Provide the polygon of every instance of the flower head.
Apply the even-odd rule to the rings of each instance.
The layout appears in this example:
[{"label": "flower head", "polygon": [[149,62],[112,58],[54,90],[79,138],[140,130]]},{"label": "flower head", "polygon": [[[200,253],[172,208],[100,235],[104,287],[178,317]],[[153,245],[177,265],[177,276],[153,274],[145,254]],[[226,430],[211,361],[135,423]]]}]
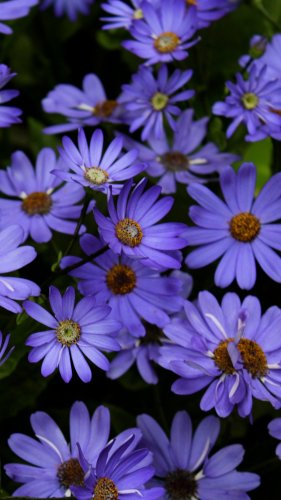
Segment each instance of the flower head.
[{"label": "flower head", "polygon": [[[101,20],[106,22],[106,24],[102,26],[104,30],[110,29],[114,29],[123,28],[128,29],[135,23],[142,19],[144,15],[142,9],[142,5],[145,0],[130,0],[131,5],[123,1],[119,0],[109,0],[101,5],[104,11],[111,15],[108,17],[102,17]],[[159,4],[159,0],[147,0],[154,5],[158,2]]]},{"label": "flower head", "polygon": [[[15,90],[2,90],[6,85],[17,73],[12,73],[9,67],[1,63],[0,68],[0,127],[8,127],[15,123],[20,123],[21,119],[18,117],[21,115],[22,111],[18,108],[7,106],[1,104],[8,102],[19,95],[19,91]],[[1,30],[1,22],[0,24],[0,32]],[[0,7],[2,8],[3,3]],[[1,13],[0,18],[1,20]]]},{"label": "flower head", "polygon": [[281,88],[281,83],[277,80],[271,81],[266,74],[266,66],[260,67],[253,63],[249,70],[249,78],[245,81],[240,73],[236,74],[237,83],[227,82],[226,84],[230,92],[224,102],[217,102],[213,107],[213,113],[217,115],[224,116],[233,119],[225,134],[230,137],[241,123],[244,123],[247,128],[248,133],[245,140],[252,141],[257,141],[273,134],[277,128],[280,132],[281,122],[281,100],[280,96]]},{"label": "flower head", "polygon": [[94,215],[102,238],[117,255],[124,254],[132,258],[141,259],[144,264],[154,269],[169,268],[180,268],[179,254],[174,252],[186,246],[186,240],[180,236],[187,227],[182,223],[171,223],[155,224],[170,211],[174,201],[170,196],[157,201],[161,191],[160,186],[154,186],[143,192],[148,179],[144,179],[135,186],[131,194],[132,182],[127,182],[118,196],[117,207],[115,208],[112,195],[110,195],[108,205],[110,217],[106,217],[98,210],[94,208]]},{"label": "flower head", "polygon": [[33,282],[24,278],[7,276],[6,274],[20,269],[34,260],[37,256],[35,249],[31,246],[19,246],[25,240],[22,228],[17,225],[12,225],[0,231],[0,306],[12,312],[17,313],[21,312],[22,310],[21,306],[15,301],[20,300],[24,300],[31,296],[36,296],[40,294],[40,288]]},{"label": "flower head", "polygon": [[191,268],[200,268],[222,257],[216,270],[215,277],[216,286],[227,287],[235,278],[240,288],[250,289],[254,286],[256,279],[256,260],[267,275],[275,281],[281,282],[281,259],[274,250],[281,250],[280,239],[281,225],[273,222],[280,219],[281,201],[281,174],[277,174],[269,180],[254,200],[256,177],[256,170],[254,164],[244,163],[236,174],[231,167],[225,167],[220,176],[220,184],[225,202],[221,200],[207,188],[198,184],[194,184],[188,188],[189,195],[197,201],[200,206],[192,206],[189,213],[192,220],[196,225],[187,229],[185,234],[190,245],[200,245],[200,248],[193,251],[187,256],[186,263]]},{"label": "flower head", "polygon": [[[65,497],[70,496],[70,488],[74,486],[82,486],[84,482],[84,472],[80,459],[78,445],[89,463],[94,467],[101,452],[108,443],[110,430],[110,414],[108,409],[103,406],[99,406],[91,417],[84,403],[77,401],[71,407],[69,423],[70,431],[70,445],[66,440],[58,426],[52,418],[44,412],[39,411],[31,415],[31,425],[37,440],[22,434],[12,434],[8,442],[13,452],[31,465],[12,463],[5,465],[5,471],[9,477],[16,481],[24,484],[15,491],[14,495],[45,497]],[[121,445],[133,432],[136,440],[131,444],[131,448],[137,444],[140,439],[140,430],[133,428],[120,433],[115,440],[115,448]]]},{"label": "flower head", "polygon": [[43,0],[41,8],[44,9],[53,5],[55,15],[59,17],[66,14],[71,21],[75,22],[79,13],[85,15],[89,14],[90,7],[95,0]]},{"label": "flower head", "polygon": [[43,99],[42,106],[45,112],[52,113],[58,113],[64,116],[68,119],[68,123],[64,124],[50,126],[44,129],[45,134],[59,133],[77,129],[83,126],[94,126],[105,122],[116,123],[121,121],[122,111],[118,100],[108,99],[101,81],[96,74],[87,74],[83,80],[83,91],[74,86],[69,84],[59,84],[53,90],[48,93],[47,97]]},{"label": "flower head", "polygon": [[133,75],[131,84],[122,86],[123,92],[120,99],[128,113],[126,118],[130,125],[130,133],[141,127],[143,128],[141,136],[143,140],[154,135],[157,139],[164,135],[164,119],[166,119],[173,129],[174,123],[173,115],[180,115],[180,109],[177,105],[177,103],[185,101],[194,95],[194,91],[190,90],[182,90],[182,88],[190,79],[192,75],[192,70],[183,71],[177,70],[169,77],[168,70],[166,65],[162,65],[158,72],[157,79],[154,78],[152,70],[144,66],[140,68],[137,74]]},{"label": "flower head", "polygon": [[230,4],[229,0],[181,0],[186,4],[187,8],[195,6],[198,25],[199,29],[208,27],[212,22],[219,19],[231,11],[235,6]]},{"label": "flower head", "polygon": [[1,22],[2,21],[11,21],[28,15],[30,10],[33,6],[38,4],[38,0],[8,0],[4,1],[1,1],[0,19],[0,32],[7,35],[12,34],[13,30],[5,24]]},{"label": "flower head", "polygon": [[49,241],[52,237],[52,230],[68,234],[73,234],[81,211],[81,205],[74,205],[84,197],[84,190],[78,185],[71,183],[63,185],[57,177],[50,172],[57,167],[65,168],[61,161],[56,159],[54,151],[49,148],[43,148],[37,156],[35,170],[27,156],[21,151],[15,152],[12,156],[11,166],[5,170],[0,170],[0,189],[8,198],[0,198],[1,226],[6,227],[12,224],[19,224],[24,232],[25,239],[30,235],[33,240],[40,243]]},{"label": "flower head", "polygon": [[73,181],[91,189],[107,193],[112,186],[112,193],[115,194],[119,193],[123,185],[122,181],[132,178],[146,168],[144,163],[135,163],[137,156],[137,151],[133,150],[122,155],[123,141],[121,137],[114,139],[103,154],[103,144],[104,142],[103,133],[99,128],[94,132],[88,145],[84,130],[80,129],[78,135],[78,149],[69,137],[63,137],[63,146],[60,150],[61,157],[69,165],[70,171],[66,171],[62,169],[54,169],[53,173],[63,180]]},{"label": "flower head", "polygon": [[129,150],[133,148],[137,149],[139,153],[138,158],[142,161],[147,164],[146,172],[153,177],[160,177],[157,184],[161,186],[163,195],[177,192],[177,182],[185,184],[190,184],[194,182],[201,183],[206,183],[210,179],[209,174],[221,171],[226,166],[231,164],[240,158],[232,153],[221,153],[218,148],[214,143],[201,144],[207,132],[207,124],[208,118],[203,118],[196,121],[192,120],[193,114],[193,110],[189,109],[181,113],[174,126],[173,135],[171,141],[165,133],[159,140],[152,134],[148,139],[146,145],[134,141],[128,137],[124,136],[124,145]]},{"label": "flower head", "polygon": [[192,394],[207,387],[200,404],[201,410],[208,411],[213,407],[221,418],[228,416],[236,405],[240,416],[244,417],[251,414],[253,398],[268,401],[276,408],[281,408],[281,392],[280,388],[281,376],[280,352],[281,346],[280,330],[281,324],[281,310],[275,306],[269,308],[262,317],[260,303],[256,297],[248,296],[241,302],[238,296],[233,293],[228,293],[224,296],[220,307],[214,296],[208,292],[204,291],[199,293],[197,306],[187,300],[185,307],[187,322],[185,328],[177,332],[167,327],[165,331],[166,335],[182,349],[174,354],[169,352],[169,347],[163,347],[161,365],[165,366],[181,376],[173,385],[172,390],[178,394]]},{"label": "flower head", "polygon": [[159,62],[163,63],[170,62],[174,60],[184,60],[188,55],[187,49],[197,43],[200,39],[195,39],[191,40],[197,28],[196,9],[194,8],[187,9],[182,0],[167,0],[165,3],[161,2],[158,9],[158,2],[155,6],[145,1],[142,5],[143,19],[131,26],[130,31],[135,40],[123,42],[123,46],[130,51],[142,58],[147,60],[146,64],[154,64]]},{"label": "flower head", "polygon": [[[142,319],[152,324],[162,327],[170,321],[169,314],[179,311],[183,305],[183,299],[180,295],[183,285],[181,279],[171,276],[163,276],[157,271],[152,270],[143,265],[141,261],[131,259],[124,255],[120,257],[108,249],[92,261],[81,265],[69,274],[79,279],[78,286],[80,292],[85,295],[94,295],[99,304],[108,304],[112,310],[110,316],[118,321],[135,337],[145,336],[145,328]],[[92,235],[86,234],[81,237],[80,242],[83,251],[89,256],[94,250],[103,247]],[[79,262],[76,257],[65,257],[62,262],[62,268]]]},{"label": "flower head", "polygon": [[46,325],[50,330],[31,334],[25,343],[33,348],[29,354],[29,362],[37,362],[43,359],[41,374],[46,377],[59,368],[61,376],[65,382],[69,382],[72,377],[72,371],[71,360],[78,375],[83,382],[89,382],[92,377],[91,370],[85,357],[101,369],[106,371],[109,367],[109,362],[101,351],[109,352],[121,349],[115,338],[120,327],[119,323],[113,319],[108,319],[110,308],[104,305],[96,305],[94,297],[85,297],[75,305],[75,292],[73,287],[67,288],[65,294],[61,295],[56,287],[50,286],[49,299],[53,315],[34,302],[26,301],[24,307],[28,315],[40,323]]},{"label": "flower head", "polygon": [[178,411],[175,416],[172,423],[170,440],[156,421],[148,415],[144,414],[138,417],[137,422],[143,434],[143,443],[153,452],[153,464],[155,468],[155,483],[164,487],[165,493],[162,498],[176,500],[199,498],[203,500],[222,499],[227,497],[241,499],[247,498],[246,492],[256,488],[261,483],[258,475],[251,473],[239,472],[235,469],[243,461],[244,450],[241,445],[231,445],[223,448],[210,457],[210,452],[216,442],[220,428],[219,419],[213,416],[208,416],[200,422],[193,436],[191,419],[186,411]]}]

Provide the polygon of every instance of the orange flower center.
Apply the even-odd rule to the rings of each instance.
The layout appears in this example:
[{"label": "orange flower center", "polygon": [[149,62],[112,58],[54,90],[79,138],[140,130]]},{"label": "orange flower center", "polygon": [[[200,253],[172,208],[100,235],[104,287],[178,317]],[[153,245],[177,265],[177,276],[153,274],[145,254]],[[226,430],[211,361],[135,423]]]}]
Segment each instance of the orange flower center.
[{"label": "orange flower center", "polygon": [[[241,338],[237,345],[237,347],[241,355],[242,361],[245,369],[251,374],[253,378],[257,378],[264,377],[268,372],[267,361],[265,354],[259,345],[255,342],[249,339]],[[234,341],[233,337],[223,341],[222,341],[214,351],[214,362],[220,370],[227,374],[234,374],[236,370],[233,366],[232,362],[227,349],[228,344]]]},{"label": "orange flower center", "polygon": [[41,215],[49,213],[50,209],[52,205],[52,199],[47,193],[43,192],[34,192],[28,195],[24,199],[22,203],[22,207],[23,211],[30,215],[40,214]]},{"label": "orange flower center", "polygon": [[118,490],[116,486],[112,480],[106,477],[99,478],[95,486],[93,494],[93,499],[96,500],[118,500]]},{"label": "orange flower center", "polygon": [[254,215],[248,212],[243,212],[236,215],[231,219],[230,224],[230,232],[233,238],[241,242],[250,242],[254,240],[260,231],[261,225],[259,219]]},{"label": "orange flower center", "polygon": [[136,275],[134,271],[128,265],[117,264],[110,269],[107,273],[106,278],[106,283],[109,289],[115,294],[125,295],[129,293],[135,288],[136,284]]},{"label": "orange flower center", "polygon": [[93,109],[93,114],[98,117],[101,118],[106,118],[112,115],[113,111],[115,110],[118,105],[118,102],[114,100],[106,100],[102,102],[97,104],[96,105]]},{"label": "orange flower center", "polygon": [[176,49],[180,42],[179,38],[175,33],[171,32],[164,32],[161,34],[155,39],[154,44],[155,49],[159,52],[164,54],[167,53],[172,52]]},{"label": "orange flower center", "polygon": [[141,243],[143,236],[142,230],[140,225],[135,221],[129,218],[125,218],[117,223],[115,227],[115,233],[120,242],[126,245],[132,247],[132,248],[137,246]]}]

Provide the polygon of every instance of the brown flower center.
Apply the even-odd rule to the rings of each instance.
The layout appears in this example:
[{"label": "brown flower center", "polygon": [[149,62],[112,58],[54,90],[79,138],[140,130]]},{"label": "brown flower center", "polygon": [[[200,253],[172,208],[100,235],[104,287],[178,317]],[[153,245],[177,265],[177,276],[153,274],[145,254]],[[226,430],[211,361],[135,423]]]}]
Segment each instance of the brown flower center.
[{"label": "brown flower center", "polygon": [[103,477],[99,479],[98,480],[95,486],[93,494],[93,499],[96,500],[118,500],[118,490],[116,486],[112,480],[108,478],[104,477]]},{"label": "brown flower center", "polygon": [[179,45],[180,41],[179,37],[174,33],[172,32],[164,32],[161,34],[155,39],[154,44],[154,48],[159,52],[164,54],[167,53],[174,51],[177,47]]},{"label": "brown flower center", "polygon": [[26,196],[23,201],[21,206],[23,211],[30,215],[40,214],[41,215],[49,213],[50,209],[52,205],[52,199],[47,193],[43,192],[34,192]]},{"label": "brown flower center", "polygon": [[57,477],[60,483],[63,487],[68,488],[71,486],[84,486],[84,472],[79,462],[76,458],[71,458],[60,465],[57,470]]},{"label": "brown flower center", "polygon": [[120,242],[124,244],[133,248],[137,246],[141,243],[143,236],[142,228],[137,222],[130,218],[126,218],[121,220],[116,224],[115,229],[115,233]]},{"label": "brown flower center", "polygon": [[189,500],[195,497],[197,493],[197,483],[193,475],[189,471],[178,469],[166,475],[165,482],[165,486],[168,496],[169,500]]},{"label": "brown flower center", "polygon": [[127,265],[117,264],[110,269],[107,273],[106,278],[106,283],[109,289],[115,294],[124,295],[131,292],[135,288],[136,284],[136,275],[134,271]]},{"label": "brown flower center", "polygon": [[187,170],[189,165],[189,161],[187,157],[183,154],[179,152],[173,151],[175,152],[170,152],[166,153],[161,156],[160,157],[160,162],[164,165],[167,170],[174,172]]},{"label": "brown flower center", "polygon": [[186,0],[186,4],[189,5],[197,6],[197,0]]},{"label": "brown flower center", "polygon": [[[260,346],[255,342],[249,339],[241,338],[237,345],[237,347],[241,355],[242,361],[245,369],[251,374],[253,378],[257,378],[264,377],[268,372],[266,356]],[[220,370],[227,374],[231,374],[235,373],[235,369],[233,365],[227,349],[228,344],[234,341],[233,337],[223,341],[222,341],[214,351],[214,362]]]},{"label": "brown flower center", "polygon": [[98,167],[88,167],[90,168],[86,168],[84,175],[85,179],[89,182],[94,185],[101,185],[106,183],[109,177],[109,174],[104,170]]},{"label": "brown flower center", "polygon": [[254,240],[259,233],[261,226],[259,219],[254,215],[248,212],[243,212],[236,215],[231,219],[230,224],[230,232],[233,238],[241,242],[250,242]]},{"label": "brown flower center", "polygon": [[118,105],[118,102],[114,100],[106,100],[98,104],[97,103],[93,109],[93,114],[98,117],[101,118],[106,118],[112,115],[113,111],[115,110]]},{"label": "brown flower center", "polygon": [[81,328],[79,324],[72,320],[64,320],[59,322],[59,325],[56,330],[56,334],[57,340],[63,345],[67,345],[65,346],[69,347],[74,344],[75,344],[79,341],[81,333]]}]

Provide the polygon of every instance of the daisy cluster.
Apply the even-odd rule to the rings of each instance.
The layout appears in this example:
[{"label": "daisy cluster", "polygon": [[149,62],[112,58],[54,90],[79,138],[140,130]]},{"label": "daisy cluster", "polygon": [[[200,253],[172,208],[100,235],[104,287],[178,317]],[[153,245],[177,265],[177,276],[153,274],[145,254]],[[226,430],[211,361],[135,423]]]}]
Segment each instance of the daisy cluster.
[{"label": "daisy cluster", "polygon": [[[19,362],[45,385],[56,383],[77,400],[76,388],[90,389],[89,406],[78,400],[71,405],[68,437],[49,414],[36,407],[29,420],[35,437],[13,431],[8,440],[10,462],[4,466],[7,481],[20,483],[13,496],[41,498],[73,496],[80,500],[155,500],[246,500],[263,480],[246,461],[251,472],[237,470],[244,458],[244,446],[228,438],[225,426],[234,421],[255,423],[255,409],[266,407],[275,417],[268,425],[268,434],[281,441],[281,420],[275,412],[281,409],[281,305],[279,297],[260,295],[260,282],[279,291],[281,280],[281,180],[280,165],[260,186],[258,169],[245,152],[246,142],[269,141],[274,154],[280,150],[281,130],[281,34],[275,33],[271,40],[257,33],[250,41],[249,53],[240,56],[236,80],[226,82],[225,96],[221,88],[205,113],[204,100],[210,94],[196,71],[196,54],[212,28],[221,18],[228,20],[240,10],[240,2],[229,0],[103,0],[0,0],[0,37],[12,39],[20,18],[44,34],[45,19],[51,15],[54,30],[66,23],[65,36],[82,36],[80,28],[96,12],[101,45],[118,42],[122,61],[133,71],[115,96],[106,90],[92,59],[79,87],[70,67],[69,82],[58,83],[38,102],[45,124],[35,136],[38,143],[28,146],[28,134],[13,134],[9,159],[1,158],[0,181],[0,303],[3,321],[0,314],[0,379],[10,376],[15,381]],[[11,83],[17,69],[0,62],[0,129],[21,130],[25,128],[25,110],[5,104],[21,96]],[[120,403],[119,408],[98,393],[109,385],[113,402],[115,391],[129,401],[130,376],[145,392],[132,421]],[[154,388],[154,411],[145,398]],[[122,428],[114,423],[114,414],[121,412]],[[281,460],[281,444],[277,445],[276,454]],[[165,391],[166,408],[159,395]],[[37,122],[31,116],[28,123],[35,127]],[[222,140],[216,140],[216,123]],[[243,146],[236,148],[238,136]],[[177,411],[179,403],[187,409]]]}]

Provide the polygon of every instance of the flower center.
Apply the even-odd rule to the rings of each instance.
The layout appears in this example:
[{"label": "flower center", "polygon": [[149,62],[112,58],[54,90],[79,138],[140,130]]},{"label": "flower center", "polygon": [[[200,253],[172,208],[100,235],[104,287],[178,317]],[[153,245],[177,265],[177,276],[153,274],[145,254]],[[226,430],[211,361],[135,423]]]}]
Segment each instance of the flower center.
[{"label": "flower center", "polygon": [[23,201],[21,206],[24,212],[25,212],[29,215],[41,214],[40,215],[49,213],[50,209],[52,205],[52,199],[47,193],[43,192],[34,192],[26,196]]},{"label": "flower center", "polygon": [[86,168],[86,170],[84,174],[85,179],[92,184],[97,185],[101,185],[106,183],[109,177],[109,174],[104,170],[98,167],[88,167],[90,168]]},{"label": "flower center", "polygon": [[[254,378],[264,377],[268,372],[266,356],[260,346],[255,342],[249,339],[241,338],[237,345],[237,347],[241,355],[244,367],[252,376]],[[233,365],[227,349],[229,342],[233,342],[234,338],[229,338],[229,339],[222,341],[214,351],[214,361],[220,370],[227,374],[232,374],[236,371]]]},{"label": "flower center", "polygon": [[256,108],[259,102],[259,98],[253,93],[245,93],[241,98],[244,108],[248,110],[251,110]]},{"label": "flower center", "polygon": [[142,9],[137,9],[134,11],[133,18],[136,20],[142,19],[143,17],[143,13]]},{"label": "flower center", "polygon": [[116,486],[112,480],[105,477],[99,478],[95,486],[93,494],[93,499],[96,500],[118,500],[118,490]]},{"label": "flower center", "polygon": [[166,106],[169,100],[169,98],[167,95],[160,92],[156,92],[151,99],[151,102],[153,107],[156,111],[160,111],[164,109]]},{"label": "flower center", "polygon": [[161,34],[155,39],[154,44],[154,48],[159,52],[164,54],[167,53],[174,51],[177,47],[179,45],[180,41],[179,37],[174,33],[172,32],[164,32]]},{"label": "flower center", "polygon": [[106,100],[102,102],[97,104],[96,105],[93,109],[93,114],[98,117],[102,118],[106,118],[112,115],[113,111],[117,108],[118,102],[114,100]]},{"label": "flower center", "polygon": [[189,5],[197,6],[197,0],[186,0],[186,4]]},{"label": "flower center", "polygon": [[80,325],[74,321],[72,320],[64,320],[59,322],[59,326],[57,327],[56,332],[57,340],[63,345],[67,345],[65,346],[69,347],[72,345],[77,343],[80,338],[81,330]]},{"label": "flower center", "polygon": [[160,162],[164,165],[167,170],[175,172],[178,171],[183,171],[188,169],[189,163],[188,157],[181,153],[176,151],[174,152],[170,152],[163,154],[165,155],[160,156]]},{"label": "flower center", "polygon": [[71,486],[84,486],[84,472],[79,462],[76,458],[71,458],[60,465],[57,470],[57,477],[60,483],[63,487],[68,488]]},{"label": "flower center", "polygon": [[197,483],[193,475],[189,471],[178,469],[166,475],[165,482],[165,487],[168,494],[169,500],[189,500],[195,497],[197,493]]},{"label": "flower center", "polygon": [[109,289],[115,294],[124,295],[131,292],[135,288],[136,284],[136,275],[134,271],[127,265],[117,264],[110,269],[107,273],[106,278],[106,283]]},{"label": "flower center", "polygon": [[135,221],[129,218],[125,218],[117,223],[115,227],[115,233],[120,242],[126,245],[132,247],[132,248],[138,246],[141,242],[143,237],[143,233],[140,225]]},{"label": "flower center", "polygon": [[230,224],[230,232],[233,238],[241,242],[250,242],[254,240],[259,233],[261,226],[259,219],[254,215],[248,212],[243,212],[236,215],[231,219]]}]

